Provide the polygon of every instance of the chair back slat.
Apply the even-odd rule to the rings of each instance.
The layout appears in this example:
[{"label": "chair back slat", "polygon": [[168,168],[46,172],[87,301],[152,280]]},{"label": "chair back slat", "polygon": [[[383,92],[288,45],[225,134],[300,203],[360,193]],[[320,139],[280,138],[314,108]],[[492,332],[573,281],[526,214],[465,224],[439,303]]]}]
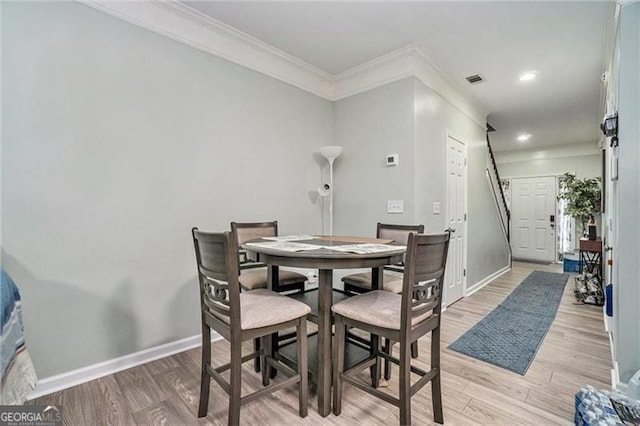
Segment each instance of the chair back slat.
[{"label": "chair back slat", "polygon": [[411,288],[412,303],[412,307],[418,306],[431,300],[435,297],[437,297],[438,285],[437,279],[432,279],[425,282],[419,282]]},{"label": "chair back slat", "polygon": [[418,317],[429,312],[433,312],[438,307],[438,302],[437,298],[432,298],[431,300],[419,304],[411,310],[412,317]]},{"label": "chair back slat", "polygon": [[431,235],[420,235],[412,233],[408,237],[402,297],[401,330],[410,330],[413,319],[419,316],[423,316],[430,311],[437,314],[441,314],[442,291],[450,234],[448,230],[445,234]]},{"label": "chair back slat", "polygon": [[204,277],[205,286],[204,290],[205,296],[202,301],[209,309],[209,310],[220,314],[224,316],[230,316],[230,305],[228,292],[230,287],[225,283]]},{"label": "chair back slat", "polygon": [[228,317],[228,322],[232,324],[240,319],[239,286],[237,273],[238,269],[238,250],[235,238],[230,232],[218,233],[209,233],[193,228],[192,233],[194,244],[200,288],[201,308],[202,310],[220,318]]}]

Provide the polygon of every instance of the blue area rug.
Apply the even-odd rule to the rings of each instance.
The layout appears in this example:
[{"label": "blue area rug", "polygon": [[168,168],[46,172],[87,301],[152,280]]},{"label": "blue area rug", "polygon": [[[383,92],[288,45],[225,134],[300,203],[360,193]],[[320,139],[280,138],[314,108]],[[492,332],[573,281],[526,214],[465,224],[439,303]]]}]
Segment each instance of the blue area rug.
[{"label": "blue area rug", "polygon": [[502,303],[462,336],[449,346],[450,349],[520,374],[524,375],[529,367],[556,314],[569,275],[539,271],[534,271],[521,282],[518,286]]}]

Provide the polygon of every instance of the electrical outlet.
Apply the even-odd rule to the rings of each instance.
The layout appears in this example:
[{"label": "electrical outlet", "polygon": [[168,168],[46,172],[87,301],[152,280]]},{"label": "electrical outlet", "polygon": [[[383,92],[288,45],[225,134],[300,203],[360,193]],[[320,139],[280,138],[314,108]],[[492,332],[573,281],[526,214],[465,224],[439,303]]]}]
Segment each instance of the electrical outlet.
[{"label": "electrical outlet", "polygon": [[403,200],[387,200],[387,213],[394,214],[403,213]]}]

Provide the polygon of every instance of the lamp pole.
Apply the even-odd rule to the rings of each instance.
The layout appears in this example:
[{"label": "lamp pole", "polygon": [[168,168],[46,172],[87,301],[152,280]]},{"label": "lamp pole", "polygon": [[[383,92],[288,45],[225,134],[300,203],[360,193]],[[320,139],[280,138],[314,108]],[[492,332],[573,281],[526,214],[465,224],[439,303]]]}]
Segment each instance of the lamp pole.
[{"label": "lamp pole", "polygon": [[333,165],[334,161],[342,152],[342,146],[325,146],[320,148],[320,154],[325,158],[326,158],[329,164],[329,198],[329,233],[332,237],[333,233],[333,193],[334,189],[333,184]]},{"label": "lamp pole", "polygon": [[333,177],[333,165],[335,158],[328,158],[330,175],[329,184],[330,184],[329,205],[329,232],[330,236],[333,236],[333,194],[334,190]]}]

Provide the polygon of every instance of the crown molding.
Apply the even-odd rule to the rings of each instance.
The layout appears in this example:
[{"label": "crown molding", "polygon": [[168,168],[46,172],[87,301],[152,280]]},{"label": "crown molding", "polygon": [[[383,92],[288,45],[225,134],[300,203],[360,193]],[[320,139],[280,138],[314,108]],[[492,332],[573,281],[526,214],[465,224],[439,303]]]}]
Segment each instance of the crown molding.
[{"label": "crown molding", "polygon": [[486,129],[488,112],[485,106],[481,103],[472,95],[459,83],[450,78],[450,76],[443,71],[429,58],[419,49],[416,49],[416,77],[443,97],[465,114],[472,119],[484,129]]},{"label": "crown molding", "polygon": [[454,82],[417,47],[410,45],[389,53],[363,64],[336,75],[334,79],[334,100],[345,98],[362,92],[409,77],[415,77],[431,88],[477,123],[484,128],[486,124],[487,111],[473,96],[465,92]]},{"label": "crown molding", "polygon": [[452,80],[419,49],[414,46],[407,46],[335,75],[326,72],[262,41],[181,3],[177,0],[128,2],[92,0],[76,0],[81,3],[129,23],[279,80],[328,100],[335,101],[409,77],[416,77],[484,128],[486,121],[487,111],[474,97]]},{"label": "crown molding", "polygon": [[417,49],[412,46],[406,46],[340,73],[334,76],[334,100],[342,99],[387,84],[415,75],[413,62]]},{"label": "crown molding", "polygon": [[307,63],[240,31],[197,11],[174,0],[164,1],[117,2],[93,0],[78,0],[79,2],[124,21],[221,58],[267,75],[324,98],[330,99],[333,94],[333,83],[331,75]]},{"label": "crown molding", "polygon": [[495,152],[496,163],[501,164],[523,162],[529,162],[539,160],[553,159],[586,156],[601,155],[602,148],[595,142],[589,142],[587,143],[582,143],[554,146],[547,149],[508,151],[503,151]]}]

